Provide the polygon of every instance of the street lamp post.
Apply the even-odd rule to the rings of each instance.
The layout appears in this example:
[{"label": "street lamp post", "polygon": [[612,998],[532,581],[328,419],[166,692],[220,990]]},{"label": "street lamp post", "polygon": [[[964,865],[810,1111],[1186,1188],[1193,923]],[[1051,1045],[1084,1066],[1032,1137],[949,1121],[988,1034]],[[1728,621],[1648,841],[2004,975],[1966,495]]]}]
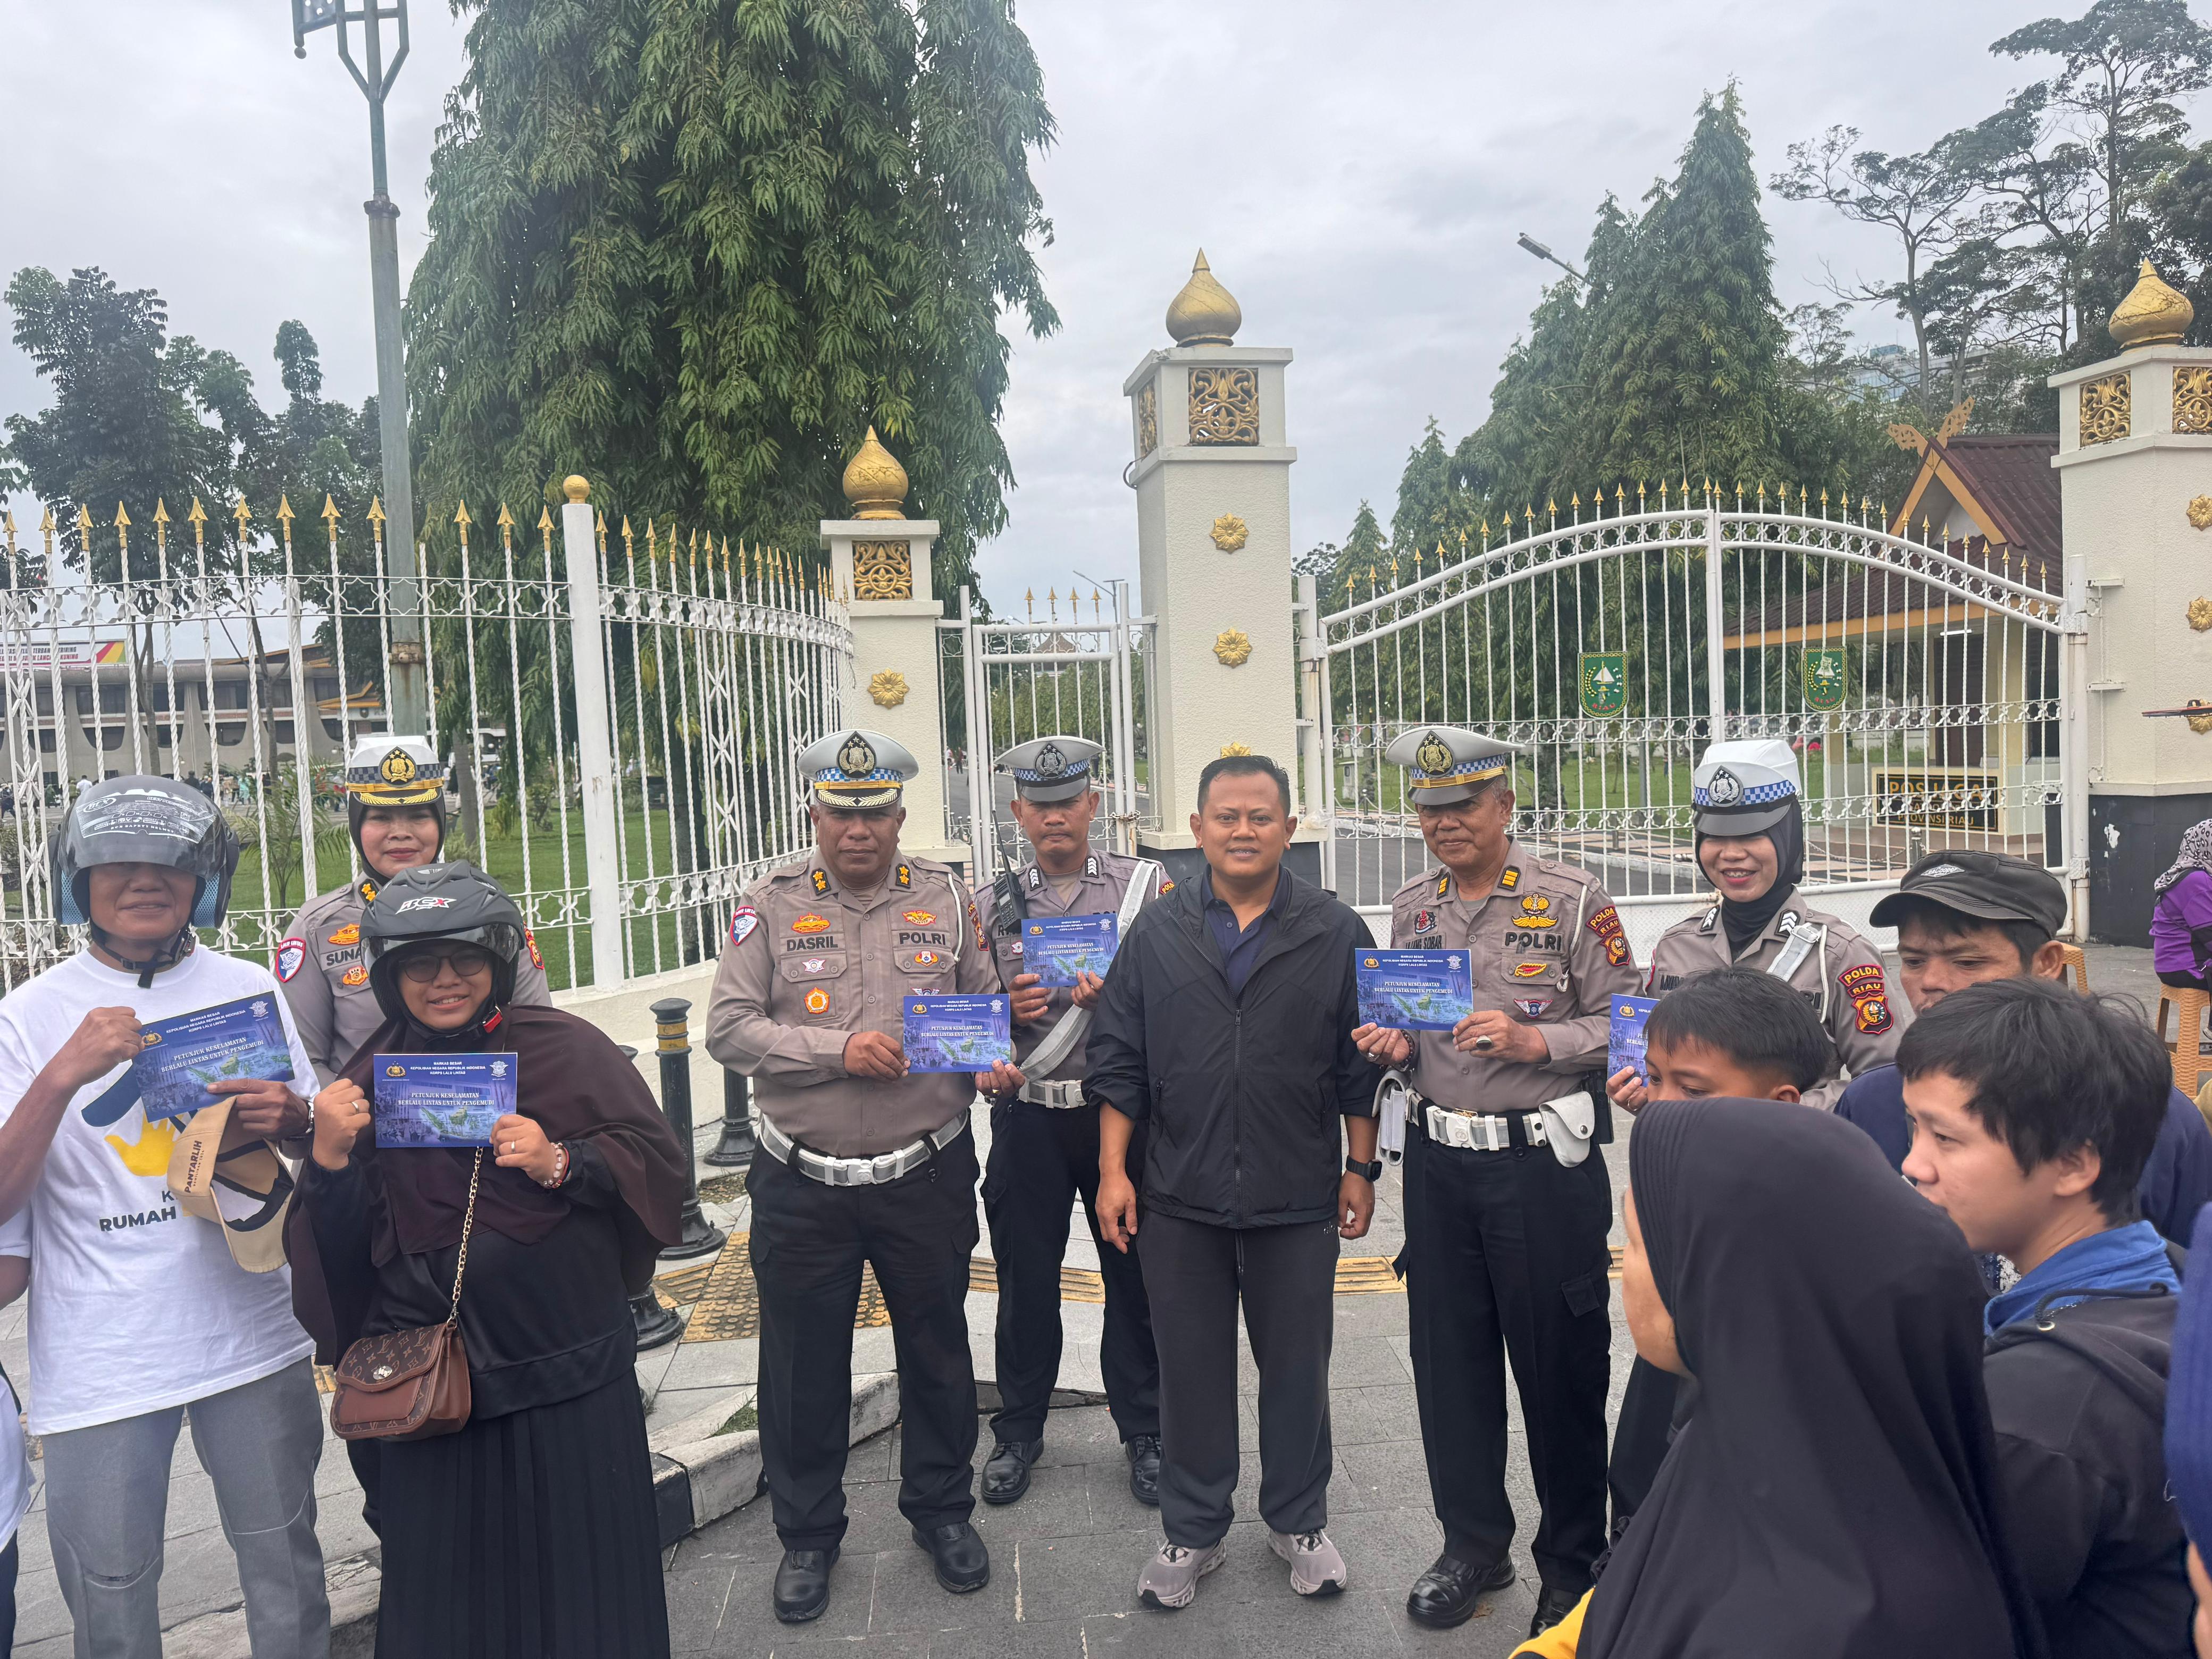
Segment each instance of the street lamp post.
[{"label": "street lamp post", "polygon": [[[368,101],[374,195],[364,205],[368,218],[380,436],[387,529],[384,546],[391,641],[386,699],[391,731],[420,734],[428,728],[402,334],[397,236],[398,210],[388,194],[385,119],[386,98],[409,51],[407,0],[364,0],[359,9],[348,9],[343,0],[292,0],[296,56],[305,58],[307,33],[333,26],[340,57]],[[397,23],[397,46],[387,65],[384,58],[381,28],[387,21]],[[362,58],[356,63],[348,33],[354,23],[362,27]]]},{"label": "street lamp post", "polygon": [[1517,245],[1534,257],[1555,264],[1587,289],[1588,278],[1554,253],[1549,246],[1522,233],[1516,239]]}]

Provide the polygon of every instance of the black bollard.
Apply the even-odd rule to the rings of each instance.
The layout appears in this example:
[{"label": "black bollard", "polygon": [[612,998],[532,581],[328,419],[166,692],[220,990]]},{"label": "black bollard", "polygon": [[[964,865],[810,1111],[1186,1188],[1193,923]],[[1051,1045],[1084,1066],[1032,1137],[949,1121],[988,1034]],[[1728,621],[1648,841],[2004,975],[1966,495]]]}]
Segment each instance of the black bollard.
[{"label": "black bollard", "polygon": [[[686,1319],[678,1312],[663,1306],[651,1286],[629,1299],[636,1350],[641,1352],[677,1340],[685,1328]],[[634,1060],[637,1050],[630,1045],[618,1045],[624,1057]]]},{"label": "black bollard", "polygon": [[711,1254],[724,1244],[727,1235],[705,1219],[698,1200],[690,1083],[690,1047],[688,1033],[689,1000],[672,998],[654,1003],[650,1009],[656,1021],[664,1111],[683,1151],[685,1176],[680,1242],[660,1251],[662,1260],[680,1260]]},{"label": "black bollard", "polygon": [[744,1073],[726,1070],[724,1073],[725,1099],[721,1136],[715,1148],[704,1158],[708,1165],[723,1168],[748,1169],[757,1147],[750,1121],[749,1079]]}]

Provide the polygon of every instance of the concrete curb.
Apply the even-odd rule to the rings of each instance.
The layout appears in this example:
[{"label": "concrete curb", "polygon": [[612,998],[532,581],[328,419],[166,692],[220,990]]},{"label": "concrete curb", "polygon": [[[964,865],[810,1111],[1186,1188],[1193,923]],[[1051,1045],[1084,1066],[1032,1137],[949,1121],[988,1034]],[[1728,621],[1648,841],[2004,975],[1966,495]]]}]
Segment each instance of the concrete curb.
[{"label": "concrete curb", "polygon": [[[669,1425],[670,1444],[654,1447],[652,1455],[660,1546],[665,1551],[690,1533],[752,1502],[763,1491],[758,1430],[715,1436],[711,1431],[751,1397],[750,1389],[738,1389],[713,1407]],[[331,1614],[331,1659],[373,1659],[381,1573],[372,1553],[325,1564]],[[162,1632],[166,1659],[247,1659],[250,1652],[242,1605],[193,1618]],[[850,1444],[858,1444],[895,1425],[900,1416],[899,1380],[894,1371],[855,1378],[848,1430]],[[677,1433],[692,1437],[675,1442]]]}]

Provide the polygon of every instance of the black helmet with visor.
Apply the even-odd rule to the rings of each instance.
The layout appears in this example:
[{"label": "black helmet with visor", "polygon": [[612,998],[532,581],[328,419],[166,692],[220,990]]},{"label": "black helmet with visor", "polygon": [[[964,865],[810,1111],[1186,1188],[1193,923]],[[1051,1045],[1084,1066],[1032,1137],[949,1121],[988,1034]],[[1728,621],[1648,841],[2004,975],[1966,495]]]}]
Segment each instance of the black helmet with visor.
[{"label": "black helmet with visor", "polygon": [[401,869],[379,887],[362,915],[362,938],[370,963],[370,983],[380,1009],[390,1018],[411,1020],[397,981],[400,964],[428,946],[466,944],[480,946],[492,957],[494,988],[476,1023],[480,1024],[511,1001],[526,937],[520,909],[494,879],[464,860]]},{"label": "black helmet with visor", "polygon": [[[84,789],[72,806],[53,845],[52,882],[58,921],[88,927],[94,943],[139,973],[141,987],[150,986],[154,975],[179,962],[193,947],[193,927],[219,927],[225,918],[239,852],[238,842],[222,815],[201,792],[159,775],[133,775],[107,780]],[[100,865],[149,864],[188,873],[196,882],[187,923],[145,957],[135,959],[90,918],[89,871]]]}]

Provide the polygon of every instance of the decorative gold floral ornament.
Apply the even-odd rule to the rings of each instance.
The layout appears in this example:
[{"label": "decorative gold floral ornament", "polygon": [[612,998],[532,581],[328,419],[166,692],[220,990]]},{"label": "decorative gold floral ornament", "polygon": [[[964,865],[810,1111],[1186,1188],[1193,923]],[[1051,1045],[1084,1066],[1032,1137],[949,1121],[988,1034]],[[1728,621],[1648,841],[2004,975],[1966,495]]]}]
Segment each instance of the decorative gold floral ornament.
[{"label": "decorative gold floral ornament", "polygon": [[1138,458],[1141,459],[1152,453],[1158,446],[1158,404],[1156,385],[1148,380],[1140,390],[1136,399]]},{"label": "decorative gold floral ornament", "polygon": [[2131,434],[2131,388],[2130,374],[2124,371],[2083,383],[2080,394],[2079,416],[2080,443],[2086,447],[2125,439]]},{"label": "decorative gold floral ornament", "polygon": [[901,464],[882,446],[872,424],[860,447],[842,475],[842,489],[858,520],[903,520],[902,505],[909,488],[908,476]]},{"label": "decorative gold floral ornament", "polygon": [[1214,654],[1224,665],[1232,668],[1241,666],[1250,659],[1253,648],[1249,637],[1243,630],[1232,628],[1222,630],[1218,634],[1212,647]]},{"label": "decorative gold floral ornament", "polygon": [[2200,531],[2212,528],[2212,495],[2199,495],[2190,501],[2186,509],[2187,519],[2191,526]]},{"label": "decorative gold floral ornament", "polygon": [[1234,553],[1244,548],[1248,541],[1248,527],[1244,520],[1234,514],[1224,514],[1216,518],[1211,530],[1211,538],[1217,548],[1225,553]]},{"label": "decorative gold floral ornament", "polygon": [[910,543],[903,540],[871,540],[854,542],[854,597],[862,600],[911,600],[915,596]]},{"label": "decorative gold floral ornament", "polygon": [[2187,620],[2192,629],[2201,633],[2212,629],[2212,599],[2201,596],[2191,600],[2186,609]]},{"label": "decorative gold floral ornament", "polygon": [[1251,446],[1259,444],[1256,373],[1249,368],[1199,368],[1189,371],[1188,420],[1190,442],[1194,445]]},{"label": "decorative gold floral ornament", "polygon": [[2193,323],[2192,302],[2160,278],[2150,260],[2142,260],[2136,285],[2111,315],[2107,331],[2124,349],[2154,344],[2179,343]]},{"label": "decorative gold floral ornament", "polygon": [[2179,434],[2212,434],[2212,367],[2177,368],[2173,379],[2173,430]]},{"label": "decorative gold floral ornament", "polygon": [[881,671],[872,676],[869,690],[872,701],[879,706],[887,708],[898,707],[906,701],[910,689],[902,672],[895,671]]},{"label": "decorative gold floral ornament", "polygon": [[1219,750],[1220,757],[1249,757],[1254,752],[1250,745],[1237,742],[1231,742],[1223,745]]},{"label": "decorative gold floral ornament", "polygon": [[2212,705],[2205,705],[2198,699],[2191,698],[2188,706],[2192,708],[2205,707],[2207,711],[2203,714],[2191,714],[2186,717],[2186,722],[2192,732],[2200,735],[2212,733]]}]

